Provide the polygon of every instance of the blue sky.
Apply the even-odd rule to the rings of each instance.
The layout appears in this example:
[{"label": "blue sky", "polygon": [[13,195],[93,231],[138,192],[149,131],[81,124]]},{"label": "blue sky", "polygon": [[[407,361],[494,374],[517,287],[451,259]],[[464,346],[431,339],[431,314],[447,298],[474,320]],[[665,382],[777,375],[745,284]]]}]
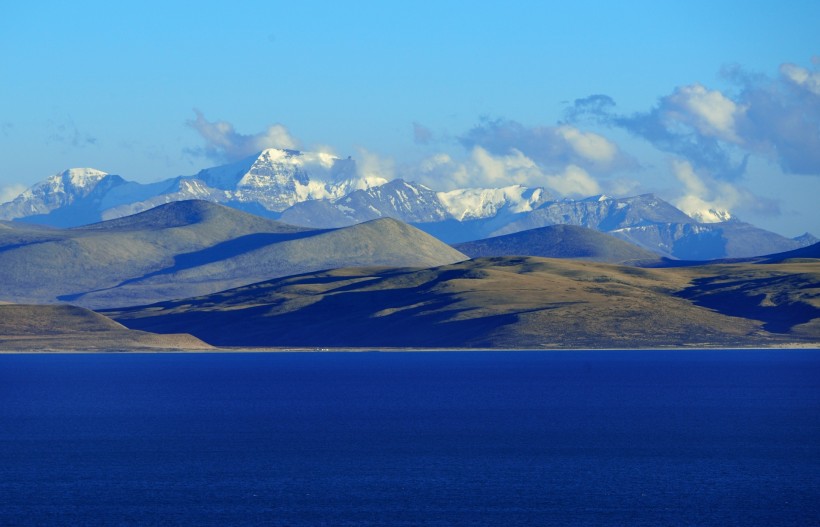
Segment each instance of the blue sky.
[{"label": "blue sky", "polygon": [[47,2],[5,5],[0,20],[0,199],[68,167],[92,167],[146,183],[226,162],[259,145],[328,150],[357,159],[362,170],[421,181],[435,188],[513,184],[547,186],[556,197],[601,193],[626,196],[649,191],[689,209],[727,208],[742,219],[792,237],[808,230],[820,237],[820,47],[820,2],[633,1],[625,2],[199,2]]}]

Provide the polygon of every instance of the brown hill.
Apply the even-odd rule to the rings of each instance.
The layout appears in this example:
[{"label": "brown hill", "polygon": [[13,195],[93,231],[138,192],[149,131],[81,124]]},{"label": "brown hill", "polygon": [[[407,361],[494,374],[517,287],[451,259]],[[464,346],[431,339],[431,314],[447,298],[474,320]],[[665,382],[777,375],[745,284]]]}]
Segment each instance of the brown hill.
[{"label": "brown hill", "polygon": [[130,330],[118,323],[102,315],[83,308],[67,305],[36,305],[0,304],[0,350],[33,351],[66,350],[92,351],[131,350],[195,350],[212,349],[209,345],[190,335],[184,334],[159,335],[140,331]]},{"label": "brown hill", "polygon": [[[214,345],[235,346],[386,347],[607,348],[677,346],[762,346],[794,342],[820,343],[820,275],[817,261],[766,265],[741,264],[661,269],[645,269],[587,262],[526,257],[480,258],[430,269],[353,268],[314,273],[278,279],[202,297],[110,312],[110,316],[131,328],[162,332],[187,331]],[[740,304],[757,304],[756,309],[738,310]]]}]

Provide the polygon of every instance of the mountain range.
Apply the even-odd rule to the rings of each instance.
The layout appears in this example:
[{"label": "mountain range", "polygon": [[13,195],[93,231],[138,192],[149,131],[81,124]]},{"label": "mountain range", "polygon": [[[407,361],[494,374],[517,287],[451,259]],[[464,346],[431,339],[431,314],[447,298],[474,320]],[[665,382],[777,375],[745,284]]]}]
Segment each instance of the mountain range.
[{"label": "mountain range", "polygon": [[60,228],[16,222],[0,221],[0,349],[203,349],[209,346],[314,347],[467,347],[520,348],[816,345],[820,340],[820,243],[773,255],[703,262],[666,259],[607,233],[572,225],[553,225],[451,246],[401,221],[385,217],[335,229],[301,228],[200,199],[164,204],[144,212],[74,228]]},{"label": "mountain range", "polygon": [[376,176],[361,176],[354,159],[341,159],[327,154],[269,149],[241,161],[203,170],[192,176],[181,176],[150,184],[136,183],[95,169],[69,169],[31,187],[9,203],[0,204],[0,220],[64,227],[73,227],[128,216],[167,203],[194,199],[214,202],[297,226],[326,229],[349,226],[379,218],[392,218],[410,224],[446,242],[459,243],[561,224],[585,227],[616,236],[663,257],[686,260],[747,257],[793,250],[818,241],[809,233],[793,240],[743,222],[720,210],[702,216],[725,221],[702,223],[652,194],[621,198],[595,196],[578,200],[552,198],[545,189],[515,185],[501,188],[436,191],[420,184],[400,179],[389,180]]}]

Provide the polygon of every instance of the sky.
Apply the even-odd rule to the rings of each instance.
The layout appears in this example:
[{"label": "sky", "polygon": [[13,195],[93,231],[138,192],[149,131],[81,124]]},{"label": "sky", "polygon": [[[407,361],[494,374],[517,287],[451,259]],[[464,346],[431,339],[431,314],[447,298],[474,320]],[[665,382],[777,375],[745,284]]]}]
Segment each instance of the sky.
[{"label": "sky", "polygon": [[687,211],[727,210],[740,219],[790,237],[809,231],[820,237],[820,1],[529,1],[251,2],[99,2],[13,2],[3,8],[0,33],[0,201],[9,200],[25,188],[70,167],[91,167],[144,183],[192,173],[272,147],[327,151],[357,160],[359,171],[421,182],[439,191],[460,187],[543,186],[557,198],[604,194],[621,197],[651,192]]}]

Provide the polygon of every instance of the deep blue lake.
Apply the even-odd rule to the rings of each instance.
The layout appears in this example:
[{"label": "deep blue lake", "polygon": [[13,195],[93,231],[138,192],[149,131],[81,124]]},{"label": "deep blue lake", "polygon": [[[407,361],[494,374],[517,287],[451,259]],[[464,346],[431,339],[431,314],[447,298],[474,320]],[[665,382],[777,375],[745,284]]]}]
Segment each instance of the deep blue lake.
[{"label": "deep blue lake", "polygon": [[137,354],[0,355],[0,525],[667,525],[820,525],[820,350],[731,351]]}]

